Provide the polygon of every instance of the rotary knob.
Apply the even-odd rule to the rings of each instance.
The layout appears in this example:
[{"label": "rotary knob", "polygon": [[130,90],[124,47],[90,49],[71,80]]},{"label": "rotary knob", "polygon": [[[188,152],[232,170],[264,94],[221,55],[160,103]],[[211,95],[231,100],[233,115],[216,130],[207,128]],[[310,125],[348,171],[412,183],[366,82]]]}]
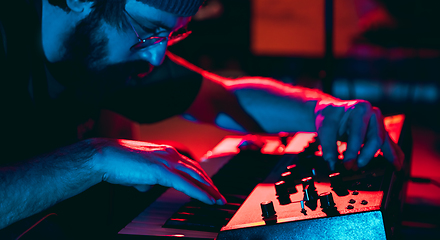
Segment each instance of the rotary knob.
[{"label": "rotary knob", "polygon": [[303,191],[304,193],[303,201],[310,202],[316,202],[317,200],[317,196],[318,196],[316,191],[315,190],[311,190],[309,185],[307,185],[304,189]]},{"label": "rotary knob", "polygon": [[262,217],[264,218],[268,218],[274,216],[276,213],[274,206],[272,201],[263,201],[265,202],[261,202],[260,204],[262,212]]},{"label": "rotary knob", "polygon": [[333,197],[331,192],[327,192],[320,194],[319,197],[321,204],[321,208],[323,208],[323,210],[331,209],[334,208],[335,204]]},{"label": "rotary knob", "polygon": [[306,177],[308,178],[304,178],[302,179],[303,191],[308,185],[308,190],[310,191],[314,191],[316,190],[314,180],[312,177]]},{"label": "rotary knob", "polygon": [[296,164],[293,164],[286,167],[287,170],[293,172],[291,171],[296,169],[297,170],[298,169]]},{"label": "rotary knob", "polygon": [[341,174],[338,172],[334,173],[333,173],[329,175],[330,181],[331,183],[331,187],[334,189],[338,189],[342,188],[343,184],[343,182]]},{"label": "rotary knob", "polygon": [[281,180],[284,181],[290,185],[291,184],[295,181],[294,180],[291,172],[285,172],[281,174]]},{"label": "rotary knob", "polygon": [[347,188],[344,184],[342,177],[342,175],[338,172],[336,172],[329,175],[330,180],[332,189],[333,189],[338,196],[345,196],[349,194],[347,190]]},{"label": "rotary knob", "polygon": [[288,189],[288,192],[292,194],[297,192],[296,187],[295,181],[294,177],[291,172],[288,171],[281,174],[281,180],[284,181]]},{"label": "rotary knob", "polygon": [[291,164],[293,165],[290,165],[286,167],[287,171],[291,172],[292,177],[299,180],[300,179],[299,175],[300,176],[299,170],[296,164]]},{"label": "rotary knob", "polygon": [[284,181],[280,181],[276,183],[275,184],[275,188],[277,197],[278,196],[284,196],[289,194],[288,190],[288,186],[286,182]]}]

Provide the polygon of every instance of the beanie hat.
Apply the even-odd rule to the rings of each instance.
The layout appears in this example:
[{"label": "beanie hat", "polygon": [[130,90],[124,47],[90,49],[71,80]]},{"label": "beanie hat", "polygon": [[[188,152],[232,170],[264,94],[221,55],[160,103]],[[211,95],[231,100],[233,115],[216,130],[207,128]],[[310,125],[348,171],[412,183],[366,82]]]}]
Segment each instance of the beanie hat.
[{"label": "beanie hat", "polygon": [[160,10],[175,14],[181,16],[190,16],[195,15],[198,10],[204,1],[205,0],[138,0],[150,6]]}]

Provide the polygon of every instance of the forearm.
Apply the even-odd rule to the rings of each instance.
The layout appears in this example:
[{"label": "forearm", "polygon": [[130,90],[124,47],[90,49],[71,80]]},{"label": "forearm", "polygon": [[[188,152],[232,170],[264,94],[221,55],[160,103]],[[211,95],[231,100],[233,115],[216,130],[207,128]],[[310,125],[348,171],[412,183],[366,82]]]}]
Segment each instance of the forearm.
[{"label": "forearm", "polygon": [[297,132],[300,131],[316,131],[315,121],[316,115],[316,108],[321,103],[329,102],[337,104],[339,100],[320,91],[294,86],[277,81],[273,79],[258,77],[246,77],[239,79],[228,79],[203,70],[181,58],[167,51],[167,56],[175,62],[202,75],[204,78],[203,83],[198,95],[188,110],[184,113],[184,117],[201,122],[213,124],[223,128],[245,132],[262,132],[277,133],[281,131]]},{"label": "forearm", "polygon": [[93,161],[96,151],[94,140],[87,140],[59,149],[54,152],[11,166],[0,168],[0,229],[5,227],[12,223],[37,213],[61,201],[80,193],[95,184],[101,181],[101,176],[93,169]]},{"label": "forearm", "polygon": [[269,78],[253,77],[247,77],[239,79],[227,79],[207,72],[203,72],[205,79],[199,94],[194,103],[186,113],[201,121],[214,123],[221,127],[229,129],[242,130],[246,132],[254,132],[261,131],[271,133],[277,133],[281,131],[296,132],[301,131],[305,131],[309,132],[316,131],[315,123],[317,106],[323,103],[332,103],[337,104],[339,100],[318,90],[310,89],[289,85]]},{"label": "forearm", "polygon": [[271,79],[257,78],[246,78],[236,80],[229,85],[228,87],[234,94],[245,111],[255,119],[266,132],[273,133],[277,133],[281,131],[293,132],[302,131],[308,131],[306,132],[316,131],[315,124],[315,109],[318,102],[322,99],[330,97],[322,92],[310,89],[288,85]]}]

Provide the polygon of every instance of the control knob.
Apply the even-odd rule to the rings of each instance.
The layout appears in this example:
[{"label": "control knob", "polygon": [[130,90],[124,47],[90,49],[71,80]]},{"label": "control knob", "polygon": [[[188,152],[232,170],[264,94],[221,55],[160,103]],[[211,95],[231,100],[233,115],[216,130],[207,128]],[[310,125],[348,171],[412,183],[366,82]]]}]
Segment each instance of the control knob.
[{"label": "control knob", "polygon": [[324,211],[330,209],[334,208],[335,204],[333,197],[331,192],[325,192],[319,195],[319,199],[321,203],[321,209],[322,207]]},{"label": "control knob", "polygon": [[263,201],[265,202],[261,202],[260,204],[262,212],[262,217],[264,218],[268,218],[274,216],[276,213],[274,206],[272,201]]}]

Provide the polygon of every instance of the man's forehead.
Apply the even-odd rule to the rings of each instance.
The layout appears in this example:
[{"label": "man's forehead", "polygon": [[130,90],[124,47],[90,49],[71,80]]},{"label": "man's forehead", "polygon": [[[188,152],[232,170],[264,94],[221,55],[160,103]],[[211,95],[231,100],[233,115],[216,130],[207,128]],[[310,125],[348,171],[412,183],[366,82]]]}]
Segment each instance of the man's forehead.
[{"label": "man's forehead", "polygon": [[190,21],[190,17],[183,17],[167,12],[160,10],[140,1],[132,0],[128,0],[126,4],[125,9],[128,13],[142,23],[149,22],[147,23],[152,23],[158,26],[162,26],[163,27],[172,29],[181,27],[185,25]]}]

